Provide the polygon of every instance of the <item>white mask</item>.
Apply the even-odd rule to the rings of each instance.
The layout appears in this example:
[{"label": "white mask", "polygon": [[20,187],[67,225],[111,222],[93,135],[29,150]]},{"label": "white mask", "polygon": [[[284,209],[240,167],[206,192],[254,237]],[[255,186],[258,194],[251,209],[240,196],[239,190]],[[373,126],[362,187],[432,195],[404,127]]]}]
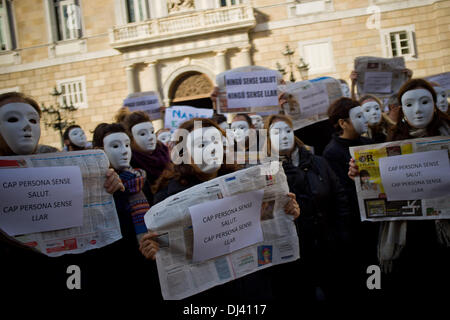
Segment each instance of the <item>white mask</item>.
[{"label": "white mask", "polygon": [[200,170],[205,173],[212,173],[218,170],[222,164],[223,160],[223,150],[222,135],[218,129],[213,127],[209,127],[205,128],[198,128],[192,131],[188,134],[186,142],[187,144],[187,150],[191,158]]},{"label": "white mask", "polygon": [[294,143],[294,131],[286,122],[282,121],[277,121],[270,126],[270,131],[269,131],[272,148],[274,150],[281,154],[288,152],[293,149]]},{"label": "white mask", "polygon": [[151,122],[144,122],[136,124],[132,127],[131,131],[135,142],[138,147],[144,151],[151,151],[155,150],[157,141],[154,132],[154,128]]},{"label": "white mask", "polygon": [[21,102],[12,102],[4,105],[0,107],[0,133],[7,144],[14,153],[20,155],[24,155],[31,154],[36,148],[41,135],[40,122],[40,118],[38,112],[29,104]]},{"label": "white mask", "polygon": [[351,97],[350,90],[347,84],[345,83],[340,83],[341,89],[343,96],[344,97]]},{"label": "white mask", "polygon": [[130,139],[127,134],[121,132],[108,134],[103,140],[104,150],[110,162],[112,167],[117,170],[122,170],[126,169],[130,167],[131,153],[130,143]]},{"label": "white mask", "polygon": [[230,126],[234,136],[234,138],[237,142],[241,142],[245,140],[249,133],[249,124],[245,121],[234,121],[236,122],[232,122]]},{"label": "white mask", "polygon": [[72,129],[69,132],[69,139],[75,146],[83,148],[86,147],[87,141],[84,131],[80,128],[77,127]]},{"label": "white mask", "polygon": [[445,89],[441,87],[437,86],[436,86],[432,88],[436,91],[437,99],[436,107],[440,110],[445,113],[447,113],[448,108],[447,93]]},{"label": "white mask", "polygon": [[420,88],[407,91],[403,94],[401,99],[402,103],[402,109],[407,121],[412,127],[417,128],[424,128],[432,121],[434,112],[434,105],[432,95],[428,90]]},{"label": "white mask", "polygon": [[364,115],[363,110],[360,106],[358,106],[351,109],[350,108],[349,114],[351,122],[356,132],[360,135],[368,130],[368,122]]},{"label": "white mask", "polygon": [[171,133],[167,131],[163,131],[165,132],[162,132],[158,135],[157,140],[161,142],[166,145],[170,142],[171,137]]},{"label": "white mask", "polygon": [[370,100],[364,103],[363,103],[361,107],[364,113],[365,118],[369,121],[368,122],[369,126],[374,126],[380,123],[382,115],[381,114],[381,109],[379,105],[376,101]]},{"label": "white mask", "polygon": [[251,115],[250,117],[252,121],[252,123],[256,130],[257,129],[262,129],[264,126],[262,117],[259,115]]}]

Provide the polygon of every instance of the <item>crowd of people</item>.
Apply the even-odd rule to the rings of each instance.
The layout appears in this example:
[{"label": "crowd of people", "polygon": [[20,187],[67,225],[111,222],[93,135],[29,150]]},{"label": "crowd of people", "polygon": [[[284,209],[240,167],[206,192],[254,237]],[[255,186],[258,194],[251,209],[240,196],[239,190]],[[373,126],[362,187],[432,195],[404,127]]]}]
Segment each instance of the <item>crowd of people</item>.
[{"label": "crowd of people", "polygon": [[[111,167],[105,174],[104,188],[113,195],[123,238],[113,244],[81,254],[50,258],[16,241],[0,229],[1,278],[7,289],[18,293],[23,289],[38,291],[44,287],[52,287],[56,290],[66,291],[66,267],[73,264],[81,266],[83,291],[102,292],[111,291],[136,292],[144,288],[147,295],[156,301],[162,300],[155,261],[159,249],[158,234],[145,226],[144,216],[151,206],[190,187],[228,173],[264,162],[260,152],[252,153],[253,144],[270,159],[281,160],[289,188],[285,213],[294,217],[299,239],[301,259],[260,271],[188,298],[188,301],[250,300],[255,301],[281,300],[286,301],[338,301],[344,299],[372,299],[374,294],[366,288],[367,266],[378,265],[383,271],[382,290],[378,298],[387,299],[426,294],[449,286],[450,225],[448,220],[361,222],[354,179],[364,176],[350,154],[349,147],[424,137],[450,135],[450,120],[446,91],[437,84],[420,79],[410,79],[385,104],[375,95],[364,95],[359,98],[347,88],[347,93],[329,106],[327,121],[294,131],[293,121],[282,112],[268,116],[242,113],[235,115],[230,124],[223,115],[215,114],[212,119],[197,118],[186,121],[173,133],[166,129],[156,131],[146,112],[121,109],[112,123],[101,123],[95,128],[91,146],[81,126],[74,125],[67,128],[63,136],[66,152],[72,152],[91,148],[104,150]],[[0,94],[0,156],[24,155],[58,151],[54,148],[39,144],[41,111],[37,102],[21,93]],[[195,154],[201,154],[200,161],[193,161]],[[231,158],[227,154],[230,150],[236,153]],[[351,73],[352,84],[357,75]],[[213,103],[217,97],[212,94]]]}]

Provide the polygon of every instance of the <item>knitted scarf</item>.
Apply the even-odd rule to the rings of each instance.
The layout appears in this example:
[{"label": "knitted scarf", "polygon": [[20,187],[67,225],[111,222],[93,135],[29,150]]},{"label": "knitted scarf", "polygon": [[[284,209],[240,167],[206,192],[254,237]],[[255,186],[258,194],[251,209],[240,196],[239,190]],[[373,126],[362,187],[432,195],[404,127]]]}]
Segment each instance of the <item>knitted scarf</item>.
[{"label": "knitted scarf", "polygon": [[141,169],[136,169],[130,168],[124,170],[119,173],[120,178],[125,188],[125,193],[128,194],[128,199],[127,212],[131,215],[135,230],[138,240],[144,233],[148,232],[144,221],[144,216],[146,212],[151,208],[142,190],[146,179],[146,175],[145,171]]}]

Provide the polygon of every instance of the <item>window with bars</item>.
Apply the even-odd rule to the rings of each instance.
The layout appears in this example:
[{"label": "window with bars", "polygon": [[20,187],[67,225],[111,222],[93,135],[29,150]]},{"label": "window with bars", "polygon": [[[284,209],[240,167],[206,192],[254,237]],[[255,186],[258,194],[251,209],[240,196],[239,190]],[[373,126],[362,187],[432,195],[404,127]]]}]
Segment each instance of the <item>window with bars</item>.
[{"label": "window with bars", "polygon": [[415,43],[414,30],[414,26],[405,26],[407,27],[394,28],[396,29],[381,30],[381,36],[382,38],[384,55],[389,58],[396,57],[403,57],[407,58],[416,57]]},{"label": "window with bars", "polygon": [[5,51],[15,49],[16,46],[15,41],[15,37],[13,19],[12,5],[10,0],[0,0],[0,51]]},{"label": "window with bars", "polygon": [[58,91],[62,93],[60,97],[60,104],[69,106],[72,105],[78,108],[87,108],[87,97],[86,92],[85,77],[80,77],[78,78],[66,79],[57,81],[57,85]]}]

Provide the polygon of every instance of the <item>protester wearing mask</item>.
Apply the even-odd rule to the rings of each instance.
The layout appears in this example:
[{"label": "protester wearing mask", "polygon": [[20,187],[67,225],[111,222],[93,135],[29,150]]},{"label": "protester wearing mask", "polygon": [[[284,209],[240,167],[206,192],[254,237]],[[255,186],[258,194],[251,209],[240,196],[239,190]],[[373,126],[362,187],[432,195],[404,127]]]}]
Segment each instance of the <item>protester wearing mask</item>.
[{"label": "protester wearing mask", "polygon": [[437,100],[436,101],[436,107],[441,111],[444,113],[449,114],[449,110],[448,105],[449,107],[447,91],[437,83],[433,82],[434,83],[430,83],[433,87],[436,93]]},{"label": "protester wearing mask", "polygon": [[164,128],[160,129],[156,132],[156,134],[157,140],[159,141],[167,147],[168,147],[169,144],[171,140],[171,134],[170,129]]},{"label": "protester wearing mask", "polygon": [[[385,287],[389,298],[401,297],[410,302],[409,298],[416,298],[430,292],[444,292],[450,284],[448,273],[450,266],[450,225],[449,220],[406,220],[404,221],[387,221],[381,222],[378,240],[378,255],[379,263],[383,271],[388,274]],[[436,93],[431,85],[423,79],[414,79],[405,83],[398,93],[398,103],[402,106],[399,114],[401,119],[396,126],[391,129],[387,141],[393,141],[442,135],[447,137],[450,117],[436,107],[437,99]],[[349,169],[348,176],[353,179],[360,174],[353,158]]]},{"label": "protester wearing mask", "polygon": [[[23,288],[27,288],[27,292],[38,292],[44,287],[52,291],[66,288],[67,267],[74,264],[84,269],[85,279],[87,279],[87,275],[100,275],[99,268],[105,267],[100,262],[108,250],[104,248],[89,251],[82,254],[61,256],[56,258],[50,258],[26,247],[12,238],[0,236],[0,253],[3,258],[1,266],[0,275],[7,277],[2,280],[2,288],[12,294],[16,290],[23,294]],[[38,152],[38,144],[41,133],[40,121],[41,111],[36,101],[21,93],[11,92],[0,95],[0,156],[30,155]],[[117,174],[112,170],[107,170],[104,187],[109,194],[124,188]],[[100,277],[98,282],[94,281],[88,284],[85,291],[101,289],[104,283],[105,277]],[[116,246],[114,242],[110,247]],[[29,269],[30,264],[34,267]],[[5,234],[0,231],[0,235]]]},{"label": "protester wearing mask", "polygon": [[[300,140],[294,136],[293,124],[289,117],[282,115],[272,115],[266,121],[265,128],[267,132],[268,147],[272,156],[277,155],[282,162],[284,171],[287,177],[290,192],[294,193],[299,202],[302,215],[295,221],[298,231],[301,259],[283,266],[285,272],[278,272],[274,276],[279,280],[274,282],[281,285],[275,290],[275,294],[281,294],[282,299],[289,299],[289,297],[303,301],[315,301],[319,292],[324,293],[326,300],[333,301],[342,289],[336,280],[340,278],[337,268],[330,270],[329,266],[334,264],[343,256],[339,253],[347,251],[350,239],[348,222],[350,213],[348,207],[348,201],[344,190],[335,174],[324,158],[311,154]],[[284,287],[288,281],[298,289],[294,298]],[[292,273],[298,276],[292,277]]]},{"label": "protester wearing mask", "polygon": [[229,151],[234,151],[234,156],[238,164],[243,164],[247,167],[258,164],[260,160],[259,155],[260,148],[258,146],[258,136],[257,132],[254,127],[251,118],[246,114],[238,114],[234,116],[234,117],[230,125],[230,129],[233,136],[234,144],[230,144],[230,141],[227,141],[228,146],[233,145],[233,150],[229,149]]},{"label": "protester wearing mask", "polygon": [[[235,164],[225,164],[222,137],[225,133],[219,126],[210,119],[200,118],[195,118],[182,123],[179,128],[180,133],[177,137],[177,144],[174,149],[180,158],[175,161],[182,160],[179,164],[173,164],[165,170],[154,186],[155,198],[155,203],[162,201],[168,197],[201,183],[215,178],[218,176],[232,172],[240,168]],[[258,272],[214,288],[190,298],[196,301],[203,301],[207,300],[219,302],[223,298],[228,299],[232,298],[245,299],[271,299],[271,282],[269,278],[264,277],[264,270]],[[150,259],[154,259],[159,249],[159,245],[155,239],[156,233],[151,231],[141,240],[140,249],[143,255]],[[300,214],[300,210],[293,194],[288,194],[290,200],[285,207],[285,212],[297,218]]]},{"label": "protester wearing mask", "polygon": [[365,117],[368,122],[368,127],[367,136],[372,139],[374,143],[382,143],[386,141],[387,134],[390,128],[395,124],[386,114],[382,112],[382,102],[376,97],[372,95],[364,95],[359,101]]},{"label": "protester wearing mask", "polygon": [[74,151],[85,150],[87,147],[87,141],[85,133],[79,125],[71,125],[64,131],[63,136],[64,145],[66,146],[68,152],[69,151]]}]

